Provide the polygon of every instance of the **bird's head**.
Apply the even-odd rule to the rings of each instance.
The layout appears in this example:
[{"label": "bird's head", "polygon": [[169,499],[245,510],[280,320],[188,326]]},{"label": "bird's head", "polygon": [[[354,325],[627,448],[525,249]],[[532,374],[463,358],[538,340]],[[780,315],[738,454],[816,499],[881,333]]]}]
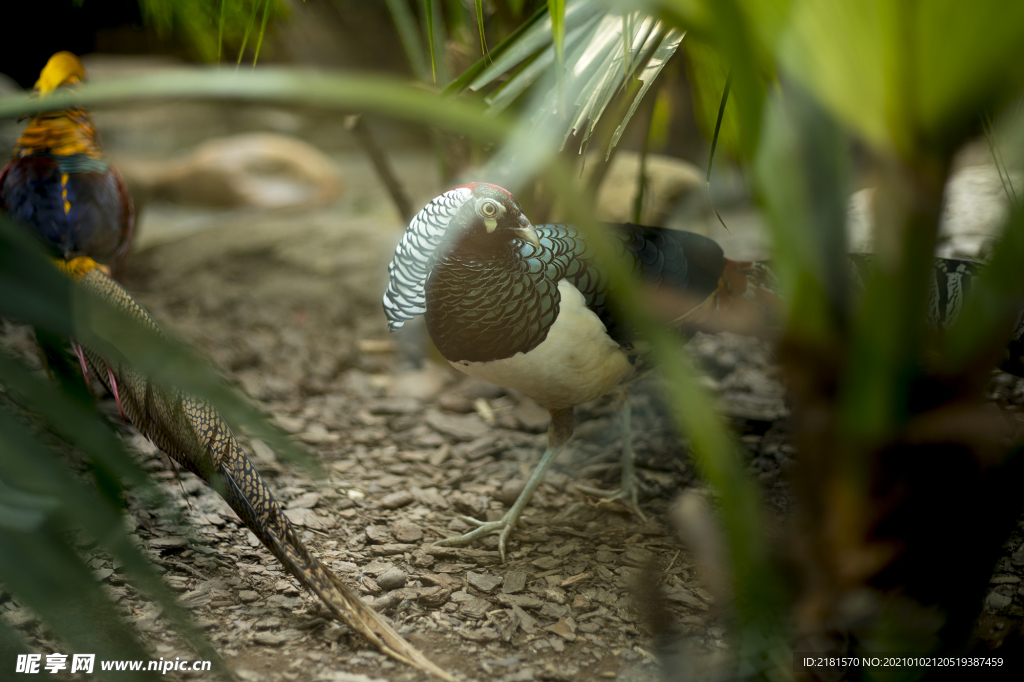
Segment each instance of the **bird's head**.
[{"label": "bird's head", "polygon": [[53,54],[42,70],[39,78],[36,82],[32,92],[43,95],[53,91],[64,85],[76,85],[85,80],[85,69],[78,57],[70,52],[63,51]]},{"label": "bird's head", "polygon": [[500,248],[518,239],[539,247],[537,234],[516,200],[507,190],[492,184],[471,183],[452,188],[430,202],[413,218],[397,248],[389,268],[390,280],[384,299],[384,307],[392,331],[402,327],[406,321],[426,312],[425,287],[427,279],[440,250],[465,247],[484,251]]},{"label": "bird's head", "polygon": [[496,185],[484,183],[472,183],[454,188],[452,190],[469,189],[468,194],[449,222],[443,242],[444,246],[452,247],[457,245],[462,248],[486,251],[496,249],[518,239],[539,246],[537,234],[518,202],[507,190]]}]

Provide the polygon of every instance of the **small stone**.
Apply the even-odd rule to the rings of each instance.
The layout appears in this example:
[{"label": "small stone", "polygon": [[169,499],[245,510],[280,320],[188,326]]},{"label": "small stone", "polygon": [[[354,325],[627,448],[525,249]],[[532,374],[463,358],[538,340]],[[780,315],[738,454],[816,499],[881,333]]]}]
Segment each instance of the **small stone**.
[{"label": "small stone", "polygon": [[408,577],[405,571],[397,568],[392,568],[385,571],[378,576],[376,580],[377,584],[382,588],[386,590],[392,590],[400,588],[406,584]]},{"label": "small stone", "polygon": [[547,600],[559,605],[563,605],[567,603],[567,596],[564,590],[555,587],[545,590],[544,595]]},{"label": "small stone", "polygon": [[162,552],[167,552],[179,549],[183,549],[187,547],[187,540],[183,537],[173,536],[151,538],[148,542],[150,548],[156,549]]},{"label": "small stone", "polygon": [[431,555],[424,553],[418,553],[413,555],[413,565],[419,568],[428,568],[434,565],[436,559]]},{"label": "small stone", "polygon": [[654,559],[654,553],[644,548],[638,547],[630,547],[624,554],[625,561],[635,566],[643,566],[648,564]]},{"label": "small stone", "polygon": [[511,507],[516,501],[525,488],[525,481],[520,479],[512,479],[504,482],[500,490],[495,494],[495,498],[500,502],[507,507]]},{"label": "small stone", "polygon": [[324,530],[328,529],[329,525],[325,519],[319,516],[316,512],[311,509],[305,508],[287,509],[284,512],[285,516],[294,524],[315,530]]},{"label": "small stone", "polygon": [[557,619],[566,617],[569,613],[568,607],[550,603],[545,603],[540,611],[540,615],[546,618],[553,618]]},{"label": "small stone", "polygon": [[418,370],[406,372],[395,375],[388,391],[391,396],[399,398],[411,398],[419,400],[428,400],[434,397],[443,387],[446,379],[443,373],[429,370]]},{"label": "small stone", "polygon": [[463,615],[470,618],[478,619],[483,618],[491,607],[491,603],[487,600],[480,598],[475,598],[464,604],[460,612]]},{"label": "small stone", "polygon": [[675,588],[667,591],[666,597],[671,600],[697,610],[704,611],[708,610],[708,605],[685,589],[680,587]]},{"label": "small stone", "polygon": [[1012,597],[993,591],[988,594],[985,600],[985,607],[991,611],[998,611],[1007,607],[1012,603]]},{"label": "small stone", "polygon": [[339,441],[341,437],[339,433],[330,433],[323,424],[313,424],[305,431],[299,434],[298,438],[302,441],[308,444],[316,444],[331,443]]},{"label": "small stone", "polygon": [[419,411],[420,407],[420,402],[414,398],[408,397],[393,397],[379,399],[370,403],[369,408],[370,413],[377,415],[381,414],[386,415],[401,415],[414,413]]},{"label": "small stone", "polygon": [[424,489],[413,486],[410,490],[416,500],[425,506],[443,509],[448,509],[451,505],[446,498],[439,493],[437,489],[433,487]]},{"label": "small stone", "polygon": [[275,452],[261,440],[257,439],[251,439],[251,447],[253,454],[258,461],[269,463],[273,463],[277,461]]},{"label": "small stone", "polygon": [[381,506],[387,509],[396,509],[407,505],[413,502],[415,498],[411,492],[407,490],[401,490],[389,494],[382,498],[380,502]]},{"label": "small stone", "polygon": [[502,583],[503,577],[469,571],[467,574],[467,581],[475,588],[486,594],[492,592],[496,587]]},{"label": "small stone", "polygon": [[525,587],[527,580],[527,573],[519,571],[510,571],[505,575],[501,591],[506,594],[514,594],[522,591]]},{"label": "small stone", "polygon": [[254,627],[258,630],[271,630],[280,628],[283,624],[282,618],[272,617],[257,619]]},{"label": "small stone", "polygon": [[303,430],[305,422],[302,418],[287,416],[288,415],[275,414],[273,419],[285,432],[292,434],[296,434]]},{"label": "small stone", "polygon": [[391,534],[387,527],[376,525],[371,525],[366,527],[365,534],[369,542],[377,544],[382,544],[391,541]]},{"label": "small stone", "polygon": [[576,637],[575,633],[576,625],[572,618],[560,618],[557,623],[546,628],[549,631],[570,642],[574,641]]},{"label": "small stone", "polygon": [[320,495],[315,492],[309,492],[296,497],[287,504],[286,509],[312,509],[320,502]]},{"label": "small stone", "polygon": [[282,634],[277,632],[263,631],[255,634],[253,640],[255,643],[266,646],[280,646],[285,643],[287,638]]},{"label": "small stone", "polygon": [[550,556],[545,556],[537,559],[532,562],[532,565],[542,570],[551,570],[556,568],[561,565],[562,562],[555,558]]},{"label": "small stone", "polygon": [[415,524],[406,520],[397,520],[391,527],[391,532],[397,542],[408,543],[415,542],[421,540],[424,535],[423,530]]},{"label": "small stone", "polygon": [[598,550],[595,554],[595,559],[597,562],[605,564],[616,563],[617,559],[615,553],[605,550]]},{"label": "small stone", "polygon": [[528,595],[512,595],[502,594],[497,596],[498,601],[507,605],[514,605],[524,609],[539,609],[543,607],[545,602],[535,597]]},{"label": "small stone", "polygon": [[584,594],[576,594],[571,605],[573,610],[585,612],[593,609],[594,607],[591,599]]},{"label": "small stone", "polygon": [[300,594],[300,590],[290,581],[284,580],[280,580],[275,583],[275,591],[286,596],[296,596]]},{"label": "small stone", "polygon": [[241,590],[238,595],[240,601],[244,603],[248,603],[256,601],[259,599],[259,595],[257,592],[250,590]]},{"label": "small stone", "polygon": [[465,441],[471,441],[486,434],[491,429],[477,414],[457,415],[448,414],[432,409],[427,411],[425,421],[433,429],[456,440]]}]

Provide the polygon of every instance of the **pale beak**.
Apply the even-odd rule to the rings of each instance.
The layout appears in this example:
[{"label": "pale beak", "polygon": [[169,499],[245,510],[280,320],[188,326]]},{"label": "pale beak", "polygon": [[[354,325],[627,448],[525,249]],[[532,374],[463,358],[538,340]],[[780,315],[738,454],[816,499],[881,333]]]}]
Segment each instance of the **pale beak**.
[{"label": "pale beak", "polygon": [[516,236],[521,239],[534,245],[535,247],[540,248],[540,244],[538,236],[534,228],[525,215],[520,214],[519,219],[520,227],[514,229]]}]

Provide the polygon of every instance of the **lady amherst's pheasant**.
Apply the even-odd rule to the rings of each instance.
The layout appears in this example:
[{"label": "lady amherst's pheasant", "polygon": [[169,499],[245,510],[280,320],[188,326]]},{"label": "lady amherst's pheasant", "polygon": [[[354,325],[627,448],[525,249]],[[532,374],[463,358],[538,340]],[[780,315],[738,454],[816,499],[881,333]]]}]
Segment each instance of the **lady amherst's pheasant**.
[{"label": "lady amherst's pheasant", "polygon": [[[500,521],[485,523],[466,535],[442,542],[463,543],[492,532],[499,532],[499,549],[504,560],[506,540],[541,479],[573,431],[573,407],[613,391],[637,374],[641,361],[632,344],[631,330],[622,324],[608,291],[606,273],[596,262],[584,236],[572,225],[556,224],[532,226],[510,193],[494,185],[476,183],[453,188],[432,201],[413,219],[392,260],[384,306],[392,332],[417,315],[424,314],[429,335],[442,355],[459,371],[526,394],[549,410],[551,417],[547,450],[516,502]],[[622,224],[613,230],[622,254],[629,258],[635,272],[654,287],[673,290],[675,300],[683,302],[680,317],[715,298],[728,263],[716,242],[692,233]],[[637,484],[628,434],[628,404],[623,404],[624,448],[621,489],[608,494],[623,498],[637,514]]]},{"label": "lady amherst's pheasant", "polygon": [[[479,527],[464,535],[440,541],[445,544],[462,544],[489,533],[499,533],[499,549],[504,561],[507,538],[552,462],[573,432],[573,407],[621,388],[643,365],[634,333],[623,321],[608,290],[608,278],[585,235],[569,224],[531,225],[511,193],[495,185],[476,183],[455,187],[430,202],[411,222],[389,267],[390,281],[382,303],[392,332],[417,315],[424,315],[428,331],[439,352],[458,370],[530,396],[551,412],[547,449],[518,499],[498,522],[469,520]],[[714,240],[692,233],[627,224],[608,226],[620,254],[645,286],[645,293],[668,318],[709,331],[763,329],[779,308],[772,273],[766,264],[729,261]],[[980,266],[964,261],[935,259],[927,324],[941,330],[954,322]],[[623,402],[623,466],[620,490],[610,492],[582,490],[621,498],[642,518],[637,502],[638,484],[630,445],[628,403]],[[1024,314],[1022,310],[1006,348],[1003,369],[1024,375]],[[850,256],[850,281],[859,286],[871,267],[871,256]]]}]

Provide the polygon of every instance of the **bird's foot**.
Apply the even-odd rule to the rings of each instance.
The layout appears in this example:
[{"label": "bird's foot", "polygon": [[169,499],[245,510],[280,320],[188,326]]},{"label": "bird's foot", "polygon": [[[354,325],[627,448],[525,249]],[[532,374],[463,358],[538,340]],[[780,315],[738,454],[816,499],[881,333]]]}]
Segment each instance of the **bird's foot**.
[{"label": "bird's foot", "polygon": [[631,483],[623,482],[620,488],[613,490],[606,490],[580,485],[573,486],[581,492],[587,495],[612,500],[621,500],[630,512],[636,515],[641,521],[646,523],[647,517],[640,508],[638,502],[638,497],[639,491],[642,485],[639,480],[635,479]]},{"label": "bird's foot", "polygon": [[445,538],[433,544],[443,546],[460,546],[465,545],[478,538],[495,533],[499,534],[499,552],[502,563],[506,562],[506,543],[518,519],[519,514],[513,515],[513,510],[509,510],[499,521],[486,522],[467,516],[460,516],[459,519],[479,527],[462,535]]}]

